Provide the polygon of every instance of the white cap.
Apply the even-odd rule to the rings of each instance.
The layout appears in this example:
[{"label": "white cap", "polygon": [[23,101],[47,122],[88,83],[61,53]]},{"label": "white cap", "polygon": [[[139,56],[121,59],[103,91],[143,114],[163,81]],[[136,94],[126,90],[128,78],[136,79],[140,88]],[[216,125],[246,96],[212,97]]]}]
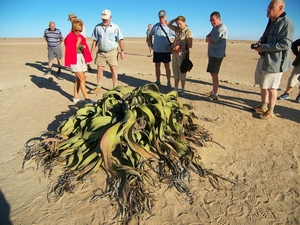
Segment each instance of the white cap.
[{"label": "white cap", "polygon": [[106,20],[110,18],[111,16],[111,11],[107,9],[103,10],[103,11],[101,15],[101,18]]}]

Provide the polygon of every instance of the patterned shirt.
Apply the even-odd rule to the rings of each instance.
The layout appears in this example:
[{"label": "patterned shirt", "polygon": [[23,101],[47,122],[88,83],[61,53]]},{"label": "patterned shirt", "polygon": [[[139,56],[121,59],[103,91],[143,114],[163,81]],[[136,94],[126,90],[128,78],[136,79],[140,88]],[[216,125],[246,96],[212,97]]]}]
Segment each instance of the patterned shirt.
[{"label": "patterned shirt", "polygon": [[45,29],[44,34],[44,38],[46,39],[48,47],[52,47],[54,48],[59,47],[63,39],[63,37],[60,30],[56,28],[54,29],[56,30]]}]

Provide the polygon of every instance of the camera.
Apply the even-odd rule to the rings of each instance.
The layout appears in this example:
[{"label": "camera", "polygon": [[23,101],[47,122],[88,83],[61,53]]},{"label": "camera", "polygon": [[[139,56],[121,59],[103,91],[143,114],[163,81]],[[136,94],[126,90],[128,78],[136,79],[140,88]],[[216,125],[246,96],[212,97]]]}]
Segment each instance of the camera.
[{"label": "camera", "polygon": [[251,44],[250,48],[251,46],[251,49],[257,49],[259,46],[257,43],[255,44]]}]

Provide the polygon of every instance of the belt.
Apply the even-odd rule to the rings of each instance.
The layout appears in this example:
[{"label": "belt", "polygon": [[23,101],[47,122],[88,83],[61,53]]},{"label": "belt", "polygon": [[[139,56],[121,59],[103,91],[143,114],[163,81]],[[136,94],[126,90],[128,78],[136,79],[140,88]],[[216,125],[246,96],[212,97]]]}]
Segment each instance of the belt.
[{"label": "belt", "polygon": [[107,53],[114,50],[114,49],[109,50],[107,51],[103,51],[99,49],[98,48],[98,52],[101,53]]}]

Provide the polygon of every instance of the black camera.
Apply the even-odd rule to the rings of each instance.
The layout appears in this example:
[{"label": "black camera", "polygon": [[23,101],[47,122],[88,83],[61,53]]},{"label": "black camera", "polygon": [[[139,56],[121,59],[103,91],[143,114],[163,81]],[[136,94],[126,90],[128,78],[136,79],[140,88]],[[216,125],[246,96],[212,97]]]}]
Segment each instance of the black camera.
[{"label": "black camera", "polygon": [[257,43],[255,44],[251,44],[250,48],[251,46],[251,49],[257,49],[259,46]]}]

